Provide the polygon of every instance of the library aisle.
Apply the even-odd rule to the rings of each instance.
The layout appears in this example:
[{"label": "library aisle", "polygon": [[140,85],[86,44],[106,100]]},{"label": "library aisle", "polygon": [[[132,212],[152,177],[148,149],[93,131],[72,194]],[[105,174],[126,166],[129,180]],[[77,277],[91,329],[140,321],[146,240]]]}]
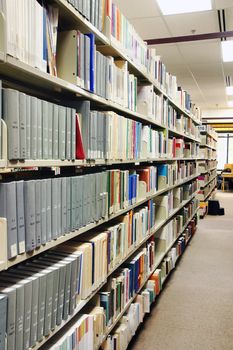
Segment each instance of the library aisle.
[{"label": "library aisle", "polygon": [[180,261],[176,269],[169,279],[161,296],[154,305],[152,312],[145,320],[137,335],[131,343],[130,350],[139,350],[143,349],[152,350],[156,349],[163,350],[233,350],[233,344],[232,332],[233,318],[232,306],[233,286],[232,272],[233,260],[233,205],[233,193],[223,193],[219,192],[216,197],[220,202],[221,206],[225,208],[225,216],[219,217],[213,217],[207,216],[204,220],[200,220],[197,233],[193,238],[186,252]]}]

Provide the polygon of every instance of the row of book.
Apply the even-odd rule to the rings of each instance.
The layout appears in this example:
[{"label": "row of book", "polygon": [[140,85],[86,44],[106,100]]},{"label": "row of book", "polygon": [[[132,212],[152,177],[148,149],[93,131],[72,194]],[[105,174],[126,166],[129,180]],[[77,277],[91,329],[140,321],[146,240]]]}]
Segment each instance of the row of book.
[{"label": "row of book", "polygon": [[216,160],[217,158],[217,154],[216,150],[211,149],[207,147],[200,147],[199,149],[198,158],[210,160]]},{"label": "row of book", "polygon": [[67,0],[73,7],[89,21],[94,26],[101,32],[105,33],[107,28],[106,29],[107,24],[106,22],[108,14],[107,1],[105,0],[85,0],[87,1],[79,0]]},{"label": "row of book", "polygon": [[209,133],[207,134],[216,140],[217,140],[218,136],[218,134],[217,133],[211,125],[205,124],[203,124],[199,126],[199,129],[201,133],[206,133],[204,134]]},{"label": "row of book", "polygon": [[[157,249],[158,238],[149,240],[145,247],[126,263],[122,267],[119,271],[117,270],[104,287],[83,311],[69,328],[69,330],[58,336],[51,342],[50,348],[54,350],[69,349],[71,345],[83,350],[89,345],[88,349],[92,350],[97,349],[101,344],[101,348],[105,350],[110,350],[117,346],[117,349],[126,349],[131,339],[134,335],[145,314],[150,313],[151,305],[162,290],[163,284],[168,275],[174,268],[178,259],[183,253],[189,239],[195,232],[198,218],[194,217],[190,222],[182,235],[181,233],[186,221],[181,214],[172,220],[173,228],[177,227],[177,235],[174,235],[172,243],[179,238],[160,264],[159,268],[154,270],[156,263],[161,257],[161,253],[165,254],[167,247],[162,252]],[[134,297],[134,301],[129,307],[112,332],[105,339],[105,335],[110,327],[114,324],[118,316],[127,306],[131,302]],[[189,205],[192,209],[185,208],[192,214],[197,205],[193,203]],[[80,335],[80,329],[82,323],[83,325],[83,330]],[[169,222],[169,227],[169,231],[172,228]],[[87,326],[91,324],[91,329]],[[83,324],[86,319],[86,325]]]},{"label": "row of book", "polygon": [[31,251],[63,235],[87,225],[92,222],[95,222],[107,217],[108,211],[107,172],[98,173],[81,176],[67,177],[61,177],[38,180],[18,181],[9,182],[0,184],[0,216],[7,219],[7,228],[8,258],[10,259],[22,253]]},{"label": "row of book", "polygon": [[87,159],[125,160],[155,159],[166,155],[167,137],[166,132],[154,130],[151,127],[119,115],[113,112],[103,112],[91,110],[90,101],[83,101],[76,104],[76,109],[78,113],[82,134],[83,145]]},{"label": "row of book", "polygon": [[216,148],[217,144],[217,141],[210,136],[205,134],[203,134],[205,135],[201,134],[201,144],[203,145],[207,145],[213,148]]},{"label": "row of book", "polygon": [[195,158],[198,156],[199,152],[199,145],[198,143],[190,142],[185,142],[185,140],[180,138],[173,137],[168,139],[167,147],[167,151],[168,157],[181,158]]},{"label": "row of book", "polygon": [[84,101],[72,103],[73,108],[63,106],[46,101],[37,98],[12,89],[2,89],[3,110],[2,114],[3,118],[7,125],[8,137],[8,157],[10,160],[41,159],[68,160],[83,159],[122,160],[156,159],[162,157],[195,157],[198,151],[198,145],[193,143],[186,143],[181,139],[169,139],[166,131],[158,131],[153,129],[149,126],[132,120],[119,115],[113,112],[102,112],[91,109],[90,101]]},{"label": "row of book", "polygon": [[145,200],[147,196],[155,194],[157,190],[164,189],[178,181],[182,175],[192,174],[193,168],[192,164],[176,163],[171,165],[162,164],[144,168],[140,167],[135,170],[122,170],[116,169],[79,176],[67,177],[59,177],[44,179],[25,181],[4,182],[0,184],[0,216],[7,219],[8,258],[10,259],[22,253],[31,251],[52,240],[92,223],[97,222],[119,212],[120,210],[125,209],[141,200]]},{"label": "row of book", "polygon": [[75,109],[48,102],[12,89],[2,89],[3,110],[2,112],[3,118],[7,125],[8,135],[8,160],[43,159],[49,159],[72,160],[76,159],[76,148],[81,140],[76,140],[76,113]]},{"label": "row of book", "polygon": [[95,38],[94,34],[83,34],[79,31],[75,30],[66,31],[60,32],[58,36],[57,59],[57,71],[59,77],[83,88],[91,92],[108,100],[115,102],[120,105],[133,111],[136,111],[137,101],[137,78],[132,74],[130,74],[127,61],[116,59],[110,56],[106,56],[99,51],[95,44]]},{"label": "row of book", "polygon": [[[127,62],[114,60],[112,57],[106,56],[96,49],[94,34],[83,35],[80,31],[74,30],[58,32],[59,12],[57,7],[53,5],[43,7],[35,0],[31,1],[30,4],[25,3],[19,4],[14,0],[9,1],[3,0],[0,9],[4,13],[6,24],[6,53],[30,65],[72,82],[100,96],[116,101],[132,110],[136,111],[137,82],[135,77],[128,72]],[[155,49],[149,49],[146,44],[136,32],[134,28],[117,7],[111,0],[79,1],[68,1],[100,30],[105,31],[108,26],[112,36],[129,57],[153,78],[170,97],[184,109],[190,111],[191,101],[188,93],[177,87],[176,77],[168,73],[160,57],[156,55]],[[13,25],[11,18],[17,18]]]},{"label": "row of book", "polygon": [[192,119],[179,112],[174,108],[170,105],[168,105],[168,109],[167,114],[168,115],[167,122],[167,126],[172,129],[179,132],[186,134],[186,135],[191,136],[197,139],[200,139],[200,132],[198,128],[196,126]]},{"label": "row of book", "polygon": [[211,181],[215,178],[217,177],[217,171],[218,170],[214,169],[212,170],[208,173],[199,175],[198,178],[199,187],[201,188],[205,187],[207,183]]},{"label": "row of book", "polygon": [[203,188],[199,189],[198,193],[197,194],[197,199],[202,202],[208,201],[207,200],[208,198],[216,187],[217,185],[217,177],[215,177],[208,185]]},{"label": "row of book", "polygon": [[[101,347],[104,350],[110,350],[115,347],[120,350],[126,350],[132,338],[135,334],[139,326],[143,321],[145,314],[150,314],[151,307],[157,297],[162,291],[164,282],[175,267],[178,259],[184,252],[186,246],[190,238],[195,232],[196,220],[194,219],[181,237],[165,258],[158,269],[150,276],[144,289],[137,296],[134,303],[132,303],[113,331],[109,335]],[[57,350],[62,349],[59,347],[52,350]]]},{"label": "row of book", "polygon": [[217,167],[217,161],[213,160],[208,161],[208,160],[206,161],[202,161],[198,162],[198,172],[201,174],[206,172],[210,172],[212,169]]},{"label": "row of book", "polygon": [[[3,13],[5,21],[5,31],[6,35],[5,40],[6,53],[18,59],[23,62],[39,69],[45,72],[48,71],[51,75],[56,75],[56,46],[57,38],[58,16],[59,18],[58,8],[54,6],[41,6],[40,3],[35,0],[28,2],[19,2],[16,0],[12,0],[8,1],[4,0],[0,4],[0,12]],[[11,18],[15,18],[14,22]]]}]

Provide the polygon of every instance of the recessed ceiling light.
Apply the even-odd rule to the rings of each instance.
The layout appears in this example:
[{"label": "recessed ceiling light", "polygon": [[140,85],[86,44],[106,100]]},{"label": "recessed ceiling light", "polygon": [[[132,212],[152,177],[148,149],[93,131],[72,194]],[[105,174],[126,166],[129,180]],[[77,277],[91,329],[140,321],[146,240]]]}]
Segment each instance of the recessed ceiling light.
[{"label": "recessed ceiling light", "polygon": [[221,44],[222,48],[222,52],[223,62],[233,62],[233,40],[228,40],[230,41],[222,41]]},{"label": "recessed ceiling light", "polygon": [[228,100],[228,105],[229,107],[233,107],[233,100],[229,101]]},{"label": "recessed ceiling light", "polygon": [[231,95],[233,95],[233,86],[229,86],[227,87],[226,88],[226,94],[230,96]]},{"label": "recessed ceiling light", "polygon": [[165,15],[181,14],[184,13],[197,12],[211,10],[212,8],[212,1],[210,0],[157,0],[157,2],[164,16]]}]

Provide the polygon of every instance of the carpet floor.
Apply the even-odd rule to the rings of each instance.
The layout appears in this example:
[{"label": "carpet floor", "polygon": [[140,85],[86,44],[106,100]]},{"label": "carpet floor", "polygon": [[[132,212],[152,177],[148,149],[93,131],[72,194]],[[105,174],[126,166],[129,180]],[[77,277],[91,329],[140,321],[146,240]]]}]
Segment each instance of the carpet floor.
[{"label": "carpet floor", "polygon": [[129,346],[129,350],[233,350],[233,193],[227,192],[217,192],[217,198],[225,209],[225,216],[212,217],[208,216],[203,220],[199,221],[198,229],[178,264],[176,269],[169,278],[161,295],[153,306],[151,314],[147,317]]}]

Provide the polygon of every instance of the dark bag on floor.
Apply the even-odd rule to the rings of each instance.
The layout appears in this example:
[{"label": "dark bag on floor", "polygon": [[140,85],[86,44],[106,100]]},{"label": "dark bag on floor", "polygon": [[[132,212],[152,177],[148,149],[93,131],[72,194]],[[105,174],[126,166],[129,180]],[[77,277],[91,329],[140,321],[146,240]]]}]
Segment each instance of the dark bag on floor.
[{"label": "dark bag on floor", "polygon": [[208,203],[208,215],[225,215],[225,211],[224,208],[220,208],[220,205],[218,200],[209,200]]},{"label": "dark bag on floor", "polygon": [[218,200],[209,200],[208,203],[208,215],[219,215],[220,205]]}]

